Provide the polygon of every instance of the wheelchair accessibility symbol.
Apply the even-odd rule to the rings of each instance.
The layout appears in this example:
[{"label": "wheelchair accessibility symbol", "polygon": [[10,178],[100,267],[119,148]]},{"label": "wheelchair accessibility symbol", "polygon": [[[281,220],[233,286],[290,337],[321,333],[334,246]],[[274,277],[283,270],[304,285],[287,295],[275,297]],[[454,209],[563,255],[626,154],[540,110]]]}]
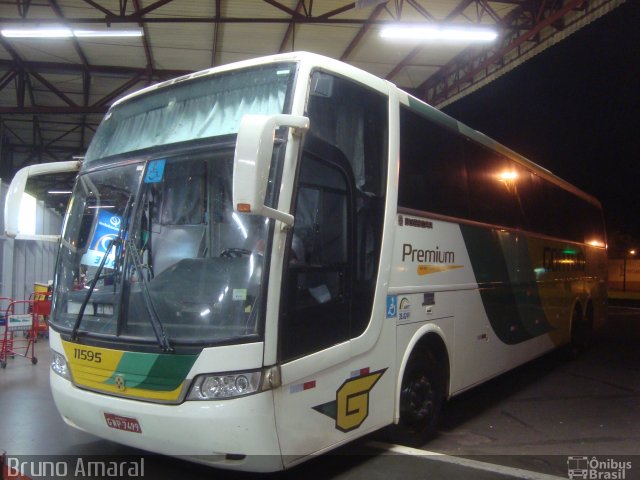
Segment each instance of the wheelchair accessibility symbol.
[{"label": "wheelchair accessibility symbol", "polygon": [[386,309],[386,318],[395,318],[397,315],[398,310],[397,305],[397,296],[387,296]]}]

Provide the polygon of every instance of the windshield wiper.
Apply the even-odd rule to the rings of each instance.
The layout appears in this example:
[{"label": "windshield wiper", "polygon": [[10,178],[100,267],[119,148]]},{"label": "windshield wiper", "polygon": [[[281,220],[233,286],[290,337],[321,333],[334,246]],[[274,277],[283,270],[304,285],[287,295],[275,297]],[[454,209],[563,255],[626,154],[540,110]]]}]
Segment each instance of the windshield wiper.
[{"label": "windshield wiper", "polygon": [[[78,331],[82,321],[86,307],[99,280],[106,277],[100,275],[105,266],[110,252],[112,248],[117,245],[124,249],[124,254],[126,258],[129,254],[142,285],[142,292],[145,306],[149,315],[151,324],[159,346],[164,352],[171,353],[175,351],[170,344],[167,335],[154,307],[148,288],[148,281],[144,275],[142,262],[134,244],[123,235],[125,222],[128,217],[128,213],[132,204],[133,194],[131,194],[128,199],[122,218],[121,224],[117,236],[110,241],[93,277],[78,313],[72,332],[71,337],[72,341],[76,341],[78,336]],[[124,272],[120,273],[121,252],[116,252],[114,262],[114,290],[117,283],[125,278]]]},{"label": "windshield wiper", "polygon": [[153,304],[148,288],[148,281],[144,275],[143,264],[135,245],[129,240],[125,238],[124,242],[125,250],[125,256],[130,255],[142,286],[141,290],[143,295],[144,303],[149,315],[153,331],[157,339],[159,345],[162,350],[169,353],[173,353],[174,351],[170,344],[166,333]]},{"label": "windshield wiper", "polygon": [[[122,245],[123,241],[124,224],[133,201],[134,195],[129,194],[123,214],[119,229],[116,237],[112,239],[109,243],[91,282],[88,290],[84,298],[75,321],[71,336],[71,341],[77,341],[78,331],[83,318],[86,307],[97,284],[100,279],[105,278],[100,275],[105,265],[111,249],[116,245]],[[117,282],[117,278],[119,266],[119,261],[120,253],[116,251],[114,270],[114,289]]]},{"label": "windshield wiper", "polygon": [[109,243],[98,267],[90,284],[87,292],[84,298],[75,321],[71,336],[71,341],[76,341],[78,330],[84,316],[84,312],[98,281],[104,277],[100,275],[107,261],[110,251],[116,244],[120,244],[122,240],[120,236],[112,239]]}]

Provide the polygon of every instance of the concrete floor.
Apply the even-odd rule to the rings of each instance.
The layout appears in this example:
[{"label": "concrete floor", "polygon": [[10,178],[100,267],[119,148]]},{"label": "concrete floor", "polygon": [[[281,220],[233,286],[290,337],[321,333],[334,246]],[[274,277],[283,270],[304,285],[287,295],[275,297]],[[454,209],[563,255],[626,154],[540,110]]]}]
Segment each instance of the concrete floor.
[{"label": "concrete floor", "polygon": [[[567,460],[569,456],[587,456],[601,461],[616,459],[632,462],[632,468],[625,471],[625,479],[640,478],[640,309],[612,308],[607,326],[592,349],[576,361],[567,361],[562,352],[552,353],[455,398],[447,404],[438,435],[422,448],[429,451],[455,456],[453,463],[414,454],[384,455],[376,443],[382,437],[374,435],[351,444],[330,455],[323,455],[277,477],[280,478],[313,477],[354,479],[423,478],[435,479],[466,478],[538,478],[500,470],[484,470],[454,463],[456,456],[491,465],[502,465],[567,478]],[[122,455],[138,458],[146,453],[81,433],[65,425],[55,409],[48,385],[50,355],[47,340],[37,342],[38,365],[22,358],[9,359],[7,368],[0,371],[0,449],[11,455],[44,455],[46,460],[58,459],[73,460],[78,455]],[[145,465],[146,478],[207,478],[215,477],[248,478],[252,476],[213,470],[163,456],[148,456]]]}]

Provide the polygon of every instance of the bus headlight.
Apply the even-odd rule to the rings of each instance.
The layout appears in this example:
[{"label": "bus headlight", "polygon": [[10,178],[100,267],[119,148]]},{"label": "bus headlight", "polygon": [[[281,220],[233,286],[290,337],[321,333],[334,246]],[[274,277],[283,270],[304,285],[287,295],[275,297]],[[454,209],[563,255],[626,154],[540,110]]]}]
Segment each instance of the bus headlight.
[{"label": "bus headlight", "polygon": [[213,374],[207,374],[196,377],[192,384],[187,400],[220,400],[249,395],[255,393],[275,388],[274,379],[279,377],[276,370],[272,369],[235,373]]},{"label": "bus headlight", "polygon": [[51,367],[53,371],[62,377],[68,380],[71,380],[68,364],[64,356],[54,351],[52,353],[52,358]]}]

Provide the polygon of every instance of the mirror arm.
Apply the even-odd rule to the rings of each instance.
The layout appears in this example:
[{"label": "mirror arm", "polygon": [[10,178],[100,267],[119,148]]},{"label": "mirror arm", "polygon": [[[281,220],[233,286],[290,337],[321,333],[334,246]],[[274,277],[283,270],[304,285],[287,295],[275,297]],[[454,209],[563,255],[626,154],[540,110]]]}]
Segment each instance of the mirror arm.
[{"label": "mirror arm", "polygon": [[253,115],[247,114],[242,118],[237,138],[234,162],[233,187],[233,207],[236,212],[263,215],[280,221],[288,226],[292,226],[295,218],[291,214],[268,207],[264,203],[275,139],[275,130],[279,127],[289,127],[292,136],[302,136],[309,127],[309,119],[305,117],[286,114],[270,115]]},{"label": "mirror arm", "polygon": [[263,209],[263,214],[268,217],[277,220],[290,227],[294,225],[294,216],[288,213],[284,212],[264,206]]}]

